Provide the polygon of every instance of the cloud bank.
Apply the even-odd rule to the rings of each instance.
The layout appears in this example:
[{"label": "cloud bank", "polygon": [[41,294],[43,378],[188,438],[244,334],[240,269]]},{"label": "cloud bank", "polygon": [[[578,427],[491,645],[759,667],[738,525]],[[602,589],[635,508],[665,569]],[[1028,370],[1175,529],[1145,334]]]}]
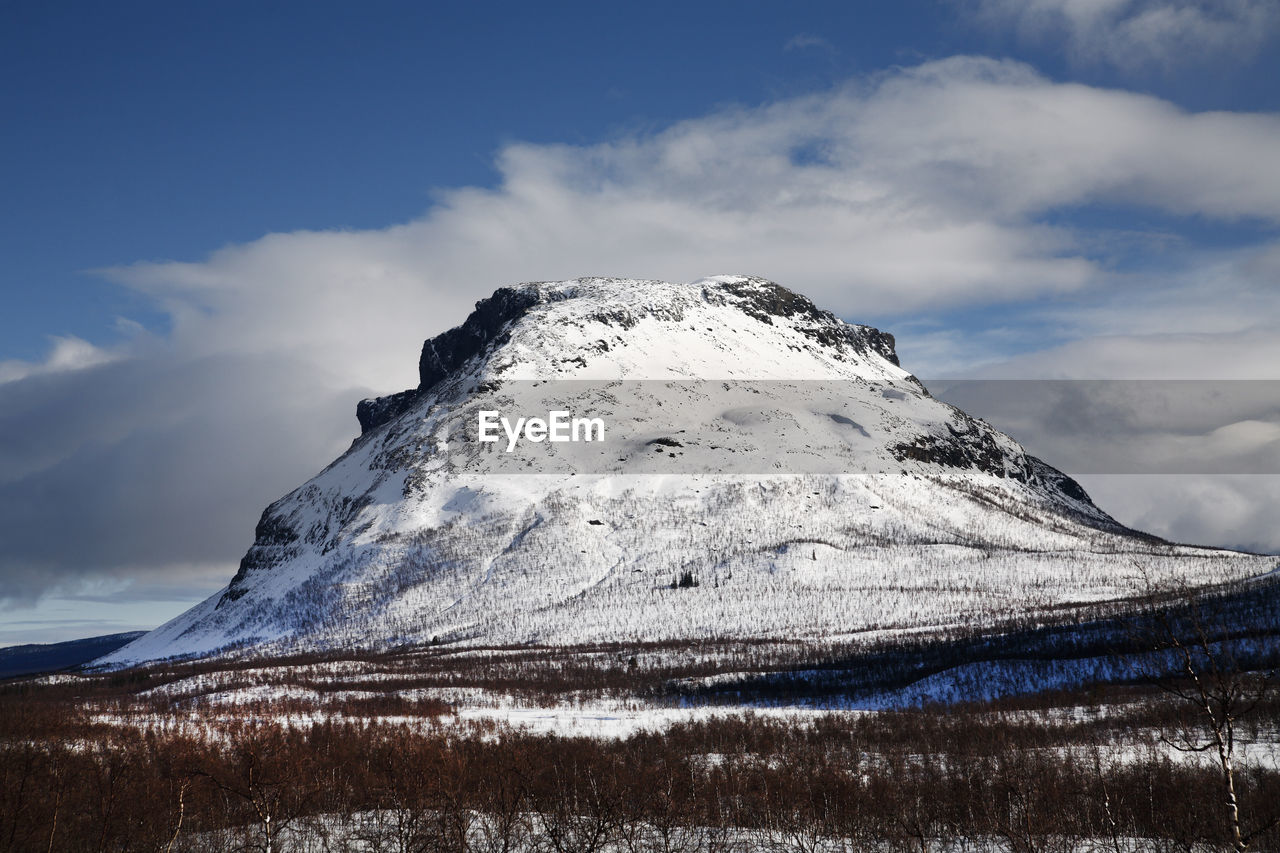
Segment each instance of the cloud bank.
[{"label": "cloud bank", "polygon": [[[1189,113],[1150,96],[1049,81],[1024,64],[961,56],[853,81],[834,90],[751,108],[730,108],[653,133],[586,146],[511,144],[497,153],[498,185],[443,191],[420,220],[379,230],[277,234],[214,252],[202,261],[140,264],[106,271],[111,280],[147,295],[168,315],[172,328],[162,336],[137,334],[112,348],[59,340],[45,363],[0,363],[0,597],[14,605],[104,579],[126,579],[135,592],[182,583],[202,593],[226,581],[249,542],[260,509],[328,463],[354,437],[356,400],[416,385],[416,355],[423,339],[463,320],[472,302],[505,283],[600,274],[683,281],[715,273],[745,272],[774,278],[855,322],[924,318],[899,330],[905,364],[922,374],[961,370],[1055,344],[1061,348],[1010,369],[1073,375],[1124,375],[1136,363],[1231,377],[1260,369],[1248,353],[1280,351],[1280,338],[1264,320],[1280,314],[1275,288],[1280,212],[1280,117],[1271,114]],[[1256,238],[1228,250],[1205,248],[1176,228],[1186,218],[1249,226]],[[1089,209],[1105,205],[1148,211],[1173,225],[1131,233],[1090,225]],[[1004,328],[963,319],[977,311],[1005,317]]]}]

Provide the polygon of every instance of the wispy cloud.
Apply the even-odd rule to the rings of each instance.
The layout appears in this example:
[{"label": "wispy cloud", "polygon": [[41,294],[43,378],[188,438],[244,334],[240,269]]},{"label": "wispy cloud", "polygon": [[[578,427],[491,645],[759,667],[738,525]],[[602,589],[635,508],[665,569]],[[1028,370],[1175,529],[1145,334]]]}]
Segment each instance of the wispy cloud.
[{"label": "wispy cloud", "polygon": [[1280,5],[1271,0],[965,0],[960,4],[971,11],[981,24],[1011,30],[1027,41],[1058,44],[1077,62],[1102,63],[1123,69],[1160,68],[1165,70],[1190,63],[1249,59],[1280,34]]},{"label": "wispy cloud", "polygon": [[784,50],[789,51],[812,49],[816,48],[823,50],[830,51],[835,50],[833,46],[827,39],[811,34],[797,34],[788,39],[784,44]]},{"label": "wispy cloud", "polygon": [[121,353],[98,347],[76,336],[51,336],[49,353],[43,361],[34,362],[17,360],[0,361],[0,384],[17,380],[28,376],[84,369],[114,360]]}]

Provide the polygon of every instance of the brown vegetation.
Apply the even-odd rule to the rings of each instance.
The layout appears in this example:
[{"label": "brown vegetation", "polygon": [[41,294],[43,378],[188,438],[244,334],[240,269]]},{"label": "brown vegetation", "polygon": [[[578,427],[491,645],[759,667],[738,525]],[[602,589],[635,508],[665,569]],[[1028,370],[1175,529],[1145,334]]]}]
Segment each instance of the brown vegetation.
[{"label": "brown vegetation", "polygon": [[[1014,851],[1280,849],[1280,769],[1248,759],[1248,743],[1280,743],[1280,700],[1265,673],[1275,667],[1276,595],[1246,592],[1153,597],[1146,609],[1121,620],[1103,616],[1066,626],[1030,626],[1017,635],[833,650],[820,660],[785,642],[547,648],[420,649],[375,656],[205,662],[0,684],[0,851],[103,851],[338,850],[504,853],[702,853],[992,849]],[[464,724],[453,717],[453,690],[480,690],[532,706],[607,698],[616,702],[738,702],[826,695],[894,684],[977,659],[1108,657],[1134,664],[1128,683],[1057,693],[1045,691],[994,702],[789,720],[746,714],[700,718],[615,740],[531,735],[494,722]],[[729,670],[749,674],[731,683],[698,681]]]},{"label": "brown vegetation", "polygon": [[[747,715],[681,725],[616,741],[529,735],[499,727],[480,736],[422,721],[392,724],[336,718],[304,724],[274,716],[209,722],[208,735],[196,737],[104,722],[83,705],[27,688],[0,696],[0,850],[365,850],[591,853],[605,849],[650,853],[764,849],[802,853],[838,849],[932,850],[947,841],[982,839],[1011,851],[1065,850],[1086,839],[1109,850],[1185,850],[1233,843],[1219,806],[1221,783],[1212,765],[1181,764],[1160,750],[1118,746],[1135,729],[1157,730],[1182,716],[1152,693],[1131,689],[1109,696],[1110,714],[1088,714],[992,707],[825,717],[803,725]],[[1242,802],[1280,804],[1280,773],[1241,767],[1235,779]],[[1265,701],[1257,707],[1255,728],[1270,729],[1280,717],[1280,707]],[[1280,833],[1271,828],[1253,839],[1256,849],[1280,848]]]}]

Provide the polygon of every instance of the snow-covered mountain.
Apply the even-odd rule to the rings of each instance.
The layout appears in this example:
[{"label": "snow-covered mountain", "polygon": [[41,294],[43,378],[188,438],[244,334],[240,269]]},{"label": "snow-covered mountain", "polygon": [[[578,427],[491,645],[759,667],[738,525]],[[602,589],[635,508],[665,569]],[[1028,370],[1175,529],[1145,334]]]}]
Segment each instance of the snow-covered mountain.
[{"label": "snow-covered mountain", "polygon": [[[375,650],[425,643],[494,644],[780,639],[820,644],[880,633],[960,626],[978,627],[1079,603],[1128,597],[1165,578],[1249,577],[1273,568],[1273,558],[1177,546],[1125,529],[1095,506],[1074,480],[1027,454],[1012,438],[932,397],[898,362],[890,334],[845,323],[777,284],[752,277],[720,276],[686,284],[598,278],[505,287],[479,303],[465,323],[424,343],[418,388],[358,404],[361,435],[341,458],[263,512],[255,540],[227,589],[100,661],[108,665],[236,652],[279,653],[340,648]],[[556,410],[600,420],[605,440],[555,443],[533,439],[480,441],[481,412],[548,418]]]}]

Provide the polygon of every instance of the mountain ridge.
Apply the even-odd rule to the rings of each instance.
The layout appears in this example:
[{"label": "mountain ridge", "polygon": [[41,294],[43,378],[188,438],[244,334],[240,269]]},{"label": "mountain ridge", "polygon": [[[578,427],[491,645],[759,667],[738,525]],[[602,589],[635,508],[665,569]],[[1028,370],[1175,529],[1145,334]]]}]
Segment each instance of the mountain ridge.
[{"label": "mountain ridge", "polygon": [[[564,282],[539,281],[500,288],[490,296],[476,302],[474,310],[462,324],[425,341],[419,359],[420,383],[416,388],[381,397],[363,400],[357,405],[357,418],[363,434],[403,413],[435,385],[493,344],[500,344],[507,329],[535,306],[573,298],[579,295],[577,291],[563,288]],[[708,285],[714,281],[722,292],[736,299],[743,313],[769,325],[775,317],[789,319],[798,315],[822,323],[824,327],[809,327],[809,334],[829,345],[839,343],[842,337],[852,346],[869,345],[895,366],[899,365],[893,336],[872,327],[849,324],[818,308],[810,300],[773,282],[748,276],[719,276],[694,282],[690,287],[701,285],[703,299],[709,296]],[[657,281],[591,277],[571,280],[574,284],[620,282],[642,286],[666,285]],[[630,313],[619,313],[607,318],[625,328],[636,321]],[[847,337],[836,333],[836,329],[849,329]]]}]

